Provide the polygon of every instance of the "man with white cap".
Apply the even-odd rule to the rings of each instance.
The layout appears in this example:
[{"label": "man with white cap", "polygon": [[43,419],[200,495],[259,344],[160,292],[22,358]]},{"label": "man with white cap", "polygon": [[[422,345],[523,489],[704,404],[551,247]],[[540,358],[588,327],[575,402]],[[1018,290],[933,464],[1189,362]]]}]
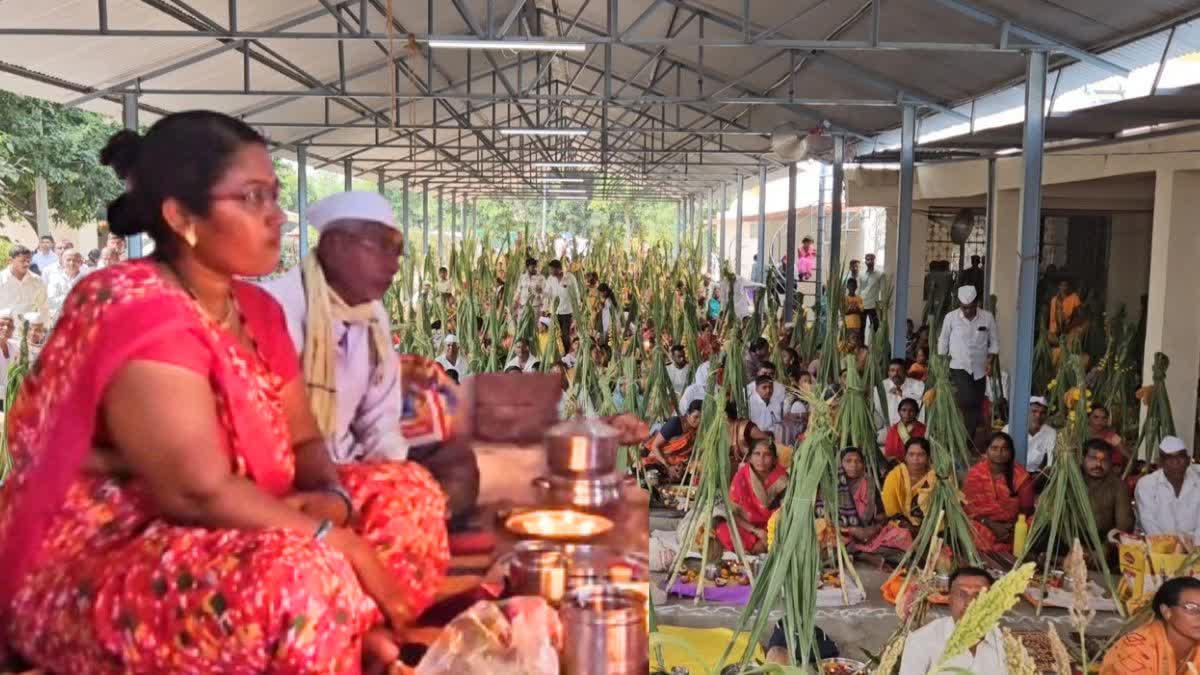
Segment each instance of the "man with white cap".
[{"label": "man with white cap", "polygon": [[[1032,396],[1029,405],[1027,451],[1025,467],[1032,474],[1036,474],[1046,468],[1050,467],[1054,459],[1054,448],[1057,437],[1057,430],[1046,423],[1048,404],[1045,398],[1040,396]],[[1003,429],[1004,433],[1011,433],[1009,426],[1005,425]]]},{"label": "man with white cap", "polygon": [[961,308],[948,313],[943,321],[937,347],[937,354],[949,356],[949,373],[957,404],[962,412],[969,439],[973,439],[978,425],[984,395],[985,379],[989,371],[989,355],[999,353],[998,333],[994,317],[990,312],[978,308],[976,290],[971,286],[961,286],[957,293]]},{"label": "man with white cap", "polygon": [[404,460],[408,453],[400,425],[403,403],[397,359],[392,349],[389,319],[381,300],[398,270],[405,243],[401,232],[395,227],[391,204],[376,193],[343,191],[309,206],[308,222],[321,234],[315,251],[283,276],[263,285],[284,308],[289,332],[301,358],[309,401],[334,460],[340,463],[367,460]]},{"label": "man with white cap", "polygon": [[1200,469],[1191,463],[1190,453],[1182,440],[1174,436],[1165,436],[1160,443],[1159,469],[1141,478],[1136,484],[1135,499],[1140,527],[1147,535],[1170,534],[1186,534],[1192,536],[1200,534]]},{"label": "man with white cap", "polygon": [[447,334],[443,339],[444,352],[434,361],[448,372],[452,370],[456,372],[460,383],[471,374],[465,358],[461,355],[458,338],[453,334]]}]

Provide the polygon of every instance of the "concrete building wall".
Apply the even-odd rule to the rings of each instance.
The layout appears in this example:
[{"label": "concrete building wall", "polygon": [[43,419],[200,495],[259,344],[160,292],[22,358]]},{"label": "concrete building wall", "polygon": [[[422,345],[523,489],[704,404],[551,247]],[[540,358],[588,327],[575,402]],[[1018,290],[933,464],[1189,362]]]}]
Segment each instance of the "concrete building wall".
[{"label": "concrete building wall", "polygon": [[[1190,442],[1197,408],[1197,383],[1200,379],[1200,312],[1195,312],[1194,290],[1200,283],[1200,230],[1195,219],[1200,210],[1200,131],[1075,147],[1046,153],[1043,174],[1043,212],[1111,215],[1106,308],[1111,311],[1124,304],[1133,319],[1139,315],[1141,295],[1148,295],[1144,382],[1150,381],[1151,354],[1161,350],[1171,358],[1168,383],[1177,429]],[[909,313],[914,318],[920,309],[920,279],[924,271],[924,247],[928,238],[928,224],[919,212],[932,206],[983,208],[987,186],[987,160],[969,160],[918,165],[914,181],[914,206]],[[1023,166],[1021,155],[996,159],[997,199],[992,250],[992,289],[999,297],[1001,355],[1004,368],[1013,367],[1015,321],[1004,319],[1016,315],[1017,250]],[[894,207],[898,200],[898,171],[861,169],[847,170],[847,205]],[[889,253],[894,249],[895,236],[889,233]]]}]

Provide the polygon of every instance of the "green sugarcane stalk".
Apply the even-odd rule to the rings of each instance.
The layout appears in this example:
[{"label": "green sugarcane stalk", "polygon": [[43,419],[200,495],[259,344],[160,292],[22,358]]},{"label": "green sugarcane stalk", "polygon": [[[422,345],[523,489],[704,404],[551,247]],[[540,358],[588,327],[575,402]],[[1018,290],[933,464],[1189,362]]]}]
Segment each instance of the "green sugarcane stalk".
[{"label": "green sugarcane stalk", "polygon": [[[1148,462],[1158,463],[1160,452],[1158,447],[1163,437],[1176,435],[1176,430],[1165,380],[1170,358],[1160,352],[1155,352],[1152,364],[1152,382],[1153,386],[1146,415],[1135,446],[1135,452]],[[1134,462],[1131,460],[1126,469],[1126,475]]]}]

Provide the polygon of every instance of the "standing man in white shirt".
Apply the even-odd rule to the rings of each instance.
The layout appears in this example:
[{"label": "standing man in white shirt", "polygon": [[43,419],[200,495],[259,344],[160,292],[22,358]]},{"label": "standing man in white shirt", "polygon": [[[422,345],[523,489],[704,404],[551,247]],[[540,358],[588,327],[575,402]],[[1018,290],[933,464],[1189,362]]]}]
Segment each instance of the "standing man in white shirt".
[{"label": "standing man in white shirt", "polygon": [[859,277],[859,292],[863,300],[864,314],[869,323],[872,334],[879,328],[879,317],[877,309],[880,294],[886,275],[875,268],[876,257],[874,253],[869,253],[865,255],[865,270]]},{"label": "standing man in white shirt", "polygon": [[[922,401],[926,385],[922,381],[907,377],[907,363],[902,359],[897,358],[889,361],[887,379],[883,382],[888,410],[880,411],[878,397],[871,395],[874,402],[877,430],[886,433],[887,428],[899,422],[899,403],[905,399],[911,399],[915,401]],[[918,420],[924,423],[925,419],[924,409],[920,409]]]},{"label": "standing man in white shirt", "polygon": [[66,298],[71,289],[87,273],[83,268],[83,257],[81,253],[73,249],[68,249],[64,252],[61,264],[57,266],[50,272],[48,287],[48,299],[51,321],[56,322]]},{"label": "standing man in white shirt", "polygon": [[[1057,437],[1057,430],[1046,423],[1048,411],[1048,404],[1045,398],[1038,396],[1032,396],[1029,404],[1027,453],[1025,467],[1032,475],[1050,467],[1054,458],[1054,449]],[[1009,425],[1005,425],[1002,431],[1011,434]]]},{"label": "standing man in white shirt", "polygon": [[1159,469],[1141,478],[1137,483],[1135,491],[1135,500],[1140,528],[1148,535],[1171,534],[1185,534],[1194,536],[1200,533],[1200,467],[1193,465],[1186,445],[1179,437],[1167,436],[1160,441]]},{"label": "standing man in white shirt", "polygon": [[962,286],[957,291],[960,308],[947,314],[943,322],[937,348],[938,355],[949,355],[949,373],[957,404],[962,412],[969,439],[974,439],[980,416],[986,379],[990,369],[989,355],[999,353],[998,333],[994,317],[989,311],[978,309],[976,292],[973,286]]},{"label": "standing man in white shirt", "polygon": [[22,246],[15,246],[10,251],[9,267],[0,272],[0,310],[7,309],[12,311],[14,316],[20,316],[32,312],[44,314],[49,310],[47,287],[43,280],[31,271],[32,255],[30,250]]},{"label": "standing man in white shirt", "polygon": [[455,370],[458,376],[458,381],[461,382],[467,378],[470,374],[470,370],[465,358],[460,353],[459,342],[455,334],[448,334],[443,338],[444,352],[434,361],[446,371]]},{"label": "standing man in white shirt", "polygon": [[671,347],[671,361],[666,368],[668,376],[676,397],[680,397],[691,381],[692,377],[691,368],[687,361],[686,351],[683,345],[676,344]]},{"label": "standing man in white shirt", "polygon": [[537,262],[536,258],[528,257],[525,262],[525,272],[519,277],[517,289],[515,315],[519,320],[521,308],[529,307],[535,312],[541,307],[545,281],[544,277],[537,271]]},{"label": "standing man in white shirt", "polygon": [[54,238],[50,235],[44,235],[40,237],[37,249],[33,254],[31,260],[31,264],[37,266],[37,272],[43,279],[47,278],[49,271],[59,263],[59,258],[55,250],[55,243]]},{"label": "standing man in white shirt", "polygon": [[[969,605],[980,595],[989,589],[993,582],[991,575],[983,569],[972,567],[961,567],[950,575],[949,605],[951,616],[939,618],[912,632],[906,639],[901,659],[899,675],[925,675],[939,662],[957,622],[961,620]],[[1003,637],[998,627],[993,627],[980,642],[972,646],[965,652],[941,664],[944,670],[958,670],[985,675],[1008,675]]]},{"label": "standing man in white shirt", "polygon": [[549,264],[550,276],[545,283],[545,313],[554,313],[559,323],[560,333],[559,335],[564,353],[569,350],[574,309],[572,298],[572,288],[578,293],[573,275],[565,271],[560,260],[552,260]]}]

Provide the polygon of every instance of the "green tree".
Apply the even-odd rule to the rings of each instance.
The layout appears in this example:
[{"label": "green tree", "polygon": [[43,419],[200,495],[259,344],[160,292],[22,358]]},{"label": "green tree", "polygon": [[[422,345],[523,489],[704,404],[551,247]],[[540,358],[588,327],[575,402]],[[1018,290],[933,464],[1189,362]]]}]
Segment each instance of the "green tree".
[{"label": "green tree", "polygon": [[100,217],[106,204],[120,192],[122,186],[111,170],[98,164],[98,155],[110,136],[120,128],[117,124],[97,114],[0,90],[0,215],[22,219],[36,230],[35,187],[38,176],[46,179],[52,218],[73,227],[79,227]]}]

